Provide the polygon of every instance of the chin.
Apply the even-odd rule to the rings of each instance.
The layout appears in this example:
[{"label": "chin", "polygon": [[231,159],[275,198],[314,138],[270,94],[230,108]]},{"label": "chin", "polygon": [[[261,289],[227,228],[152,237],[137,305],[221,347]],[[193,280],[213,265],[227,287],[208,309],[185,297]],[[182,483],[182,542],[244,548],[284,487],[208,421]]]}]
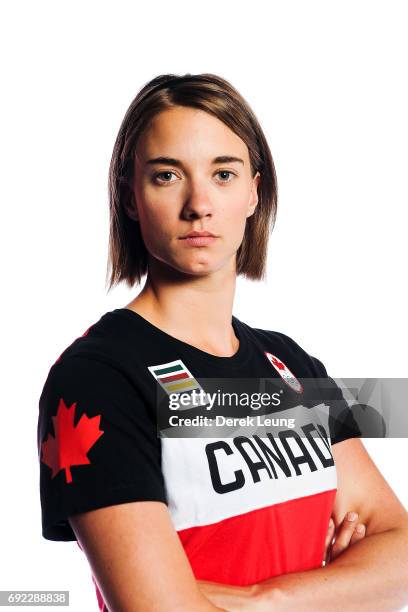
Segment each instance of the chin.
[{"label": "chin", "polygon": [[173,258],[159,258],[168,268],[173,270],[180,274],[199,277],[208,275],[219,271],[229,265],[229,260],[227,259],[220,260],[216,258],[208,256],[204,257],[204,254],[195,254],[195,257]]},{"label": "chin", "polygon": [[214,262],[210,261],[196,262],[191,261],[189,262],[177,262],[174,266],[179,272],[190,275],[197,276],[203,276],[217,271],[221,266],[217,266]]},{"label": "chin", "polygon": [[203,276],[207,275],[216,271],[212,266],[208,265],[197,265],[193,266],[187,266],[180,268],[180,271],[186,274],[187,274],[195,276]]}]

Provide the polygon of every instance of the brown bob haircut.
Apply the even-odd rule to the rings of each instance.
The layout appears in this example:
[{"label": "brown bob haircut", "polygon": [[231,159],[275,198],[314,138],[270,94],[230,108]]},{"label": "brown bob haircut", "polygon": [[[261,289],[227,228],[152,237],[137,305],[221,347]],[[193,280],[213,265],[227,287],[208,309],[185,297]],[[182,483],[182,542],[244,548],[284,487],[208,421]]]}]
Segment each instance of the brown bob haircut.
[{"label": "brown bob haircut", "polygon": [[130,287],[141,282],[142,276],[148,273],[148,254],[142,237],[139,223],[129,217],[124,206],[131,201],[134,169],[134,156],[138,140],[153,118],[161,112],[177,106],[183,106],[199,109],[216,117],[230,128],[248,146],[252,177],[259,171],[261,176],[258,188],[258,203],[253,214],[247,220],[243,240],[236,254],[236,274],[255,280],[264,279],[269,235],[275,223],[277,207],[277,180],[273,159],[264,134],[251,108],[235,88],[225,79],[210,73],[196,75],[188,74],[181,76],[167,74],[156,77],[143,86],[130,105],[124,117],[115,142],[109,170],[109,196],[110,222],[107,279],[109,278],[108,290],[123,281]]}]

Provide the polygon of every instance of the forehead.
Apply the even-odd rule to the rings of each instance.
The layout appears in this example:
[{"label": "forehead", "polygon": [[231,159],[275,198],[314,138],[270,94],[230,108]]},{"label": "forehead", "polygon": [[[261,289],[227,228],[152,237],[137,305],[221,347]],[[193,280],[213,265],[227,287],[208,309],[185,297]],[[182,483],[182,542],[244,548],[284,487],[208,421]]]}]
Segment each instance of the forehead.
[{"label": "forehead", "polygon": [[213,158],[220,155],[236,155],[249,160],[248,148],[242,139],[238,136],[224,123],[216,117],[202,110],[186,107],[177,107],[163,111],[155,116],[139,140],[136,150],[136,156],[141,160],[152,157],[161,156],[195,159]]}]

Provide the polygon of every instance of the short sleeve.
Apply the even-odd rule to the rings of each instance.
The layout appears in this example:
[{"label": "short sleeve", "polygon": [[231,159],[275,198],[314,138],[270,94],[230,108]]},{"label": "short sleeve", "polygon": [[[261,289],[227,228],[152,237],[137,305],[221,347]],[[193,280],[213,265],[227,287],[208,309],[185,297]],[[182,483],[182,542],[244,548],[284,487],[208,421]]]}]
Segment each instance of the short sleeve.
[{"label": "short sleeve", "polygon": [[325,367],[322,362],[315,357],[311,357],[316,369],[321,396],[324,401],[329,407],[329,421],[328,423],[331,441],[331,445],[335,444],[350,438],[361,437],[362,433],[359,426],[354,417],[352,409],[344,398],[342,390],[328,374]]},{"label": "short sleeve", "polygon": [[112,505],[136,501],[158,501],[167,503],[161,466],[161,449],[154,416],[131,380],[119,369],[102,361],[82,356],[68,356],[53,365],[46,380],[39,402],[37,440],[40,471],[40,490],[43,537],[50,540],[65,541],[77,540],[67,519],[71,515]]}]

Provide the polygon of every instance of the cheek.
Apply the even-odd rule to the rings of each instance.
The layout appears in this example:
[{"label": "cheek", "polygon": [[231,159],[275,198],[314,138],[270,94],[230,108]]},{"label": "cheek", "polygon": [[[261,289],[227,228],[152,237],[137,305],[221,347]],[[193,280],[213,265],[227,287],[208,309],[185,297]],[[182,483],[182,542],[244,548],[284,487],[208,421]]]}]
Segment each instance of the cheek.
[{"label": "cheek", "polygon": [[147,187],[141,190],[139,197],[141,212],[147,225],[158,227],[171,227],[177,220],[177,214],[180,204],[175,193],[169,193],[173,190],[169,189],[156,190]]},{"label": "cheek", "polygon": [[237,202],[236,200],[228,206],[223,207],[223,221],[224,227],[234,228],[237,231],[244,231],[245,226],[247,219],[246,215],[248,214],[248,200],[243,198],[242,199],[242,194]]},{"label": "cheek", "polygon": [[143,203],[140,212],[141,226],[144,233],[149,234],[153,237],[158,234],[162,236],[169,232],[174,225],[175,221],[174,215],[172,213],[172,207],[164,206],[159,202],[150,202],[148,203]]},{"label": "cheek", "polygon": [[162,255],[166,252],[171,239],[174,235],[176,231],[175,226],[175,219],[169,212],[158,206],[145,206],[140,213],[140,227],[143,239],[146,247],[149,252],[158,259],[162,259]]}]

